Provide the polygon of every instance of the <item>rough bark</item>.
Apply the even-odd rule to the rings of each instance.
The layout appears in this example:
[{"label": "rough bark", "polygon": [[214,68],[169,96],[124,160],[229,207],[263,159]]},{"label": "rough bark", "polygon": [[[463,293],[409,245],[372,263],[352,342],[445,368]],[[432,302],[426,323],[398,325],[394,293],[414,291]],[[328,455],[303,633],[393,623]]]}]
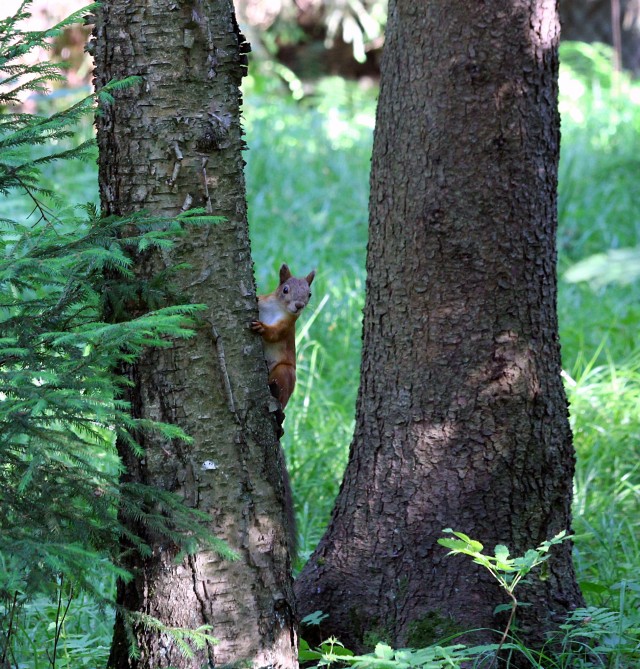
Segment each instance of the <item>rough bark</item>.
[{"label": "rough bark", "polygon": [[[507,3],[395,0],[390,5],[373,153],[363,352],[355,431],[346,473],[328,530],[295,585],[302,615],[319,609],[330,615],[322,634],[336,633],[348,647],[360,648],[381,638],[398,645],[425,646],[447,631],[500,626],[491,612],[507,599],[487,574],[469,561],[450,557],[436,542],[443,528],[452,527],[481,541],[489,548],[503,542],[518,554],[569,527],[574,457],[562,382],[556,311],[556,200],[559,122],[557,109],[558,27],[553,0],[515,0]],[[554,552],[545,580],[536,579],[520,593],[531,606],[519,611],[520,633],[531,642],[580,602],[568,542]]]},{"label": "rough bark", "polygon": [[200,206],[227,219],[215,227],[195,228],[169,252],[147,254],[136,259],[136,274],[143,280],[174,264],[187,261],[191,266],[173,279],[186,300],[209,305],[205,321],[195,338],[149,353],[127,372],[134,385],[129,394],[135,416],[179,424],[194,440],[190,446],[149,433],[139,436],[146,455],[141,461],[122,449],[127,478],[181,494],[187,503],[211,515],[211,529],[241,556],[238,562],[225,561],[213,552],[201,552],[175,564],[176,547],[168,540],[148,534],[154,552],[150,558],[131,555],[127,566],[136,574],[132,583],[118,585],[118,603],[127,609],[159,618],[166,626],[192,628],[207,624],[219,642],[185,658],[171,637],[137,625],[135,632],[142,657],[130,660],[121,617],[117,618],[109,666],[115,669],[127,667],[197,667],[241,663],[248,666],[294,667],[296,650],[290,562],[287,549],[280,450],[271,413],[261,339],[247,329],[257,312],[245,203],[239,85],[243,74],[243,42],[230,0],[104,0],[95,29],[96,87],[112,79],[139,74],[142,84],[119,92],[116,103],[103,109],[98,121],[100,193],[105,214],[122,214],[141,209],[169,217],[190,206]]}]

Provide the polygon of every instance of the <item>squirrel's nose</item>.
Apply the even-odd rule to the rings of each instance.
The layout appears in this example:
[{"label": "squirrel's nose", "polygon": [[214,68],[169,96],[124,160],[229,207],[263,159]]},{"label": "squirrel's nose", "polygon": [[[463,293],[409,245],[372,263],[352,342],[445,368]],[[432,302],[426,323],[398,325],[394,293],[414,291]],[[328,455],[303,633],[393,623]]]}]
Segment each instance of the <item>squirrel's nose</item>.
[{"label": "squirrel's nose", "polygon": [[302,302],[295,302],[295,306],[297,311],[298,311],[304,308],[305,304]]}]

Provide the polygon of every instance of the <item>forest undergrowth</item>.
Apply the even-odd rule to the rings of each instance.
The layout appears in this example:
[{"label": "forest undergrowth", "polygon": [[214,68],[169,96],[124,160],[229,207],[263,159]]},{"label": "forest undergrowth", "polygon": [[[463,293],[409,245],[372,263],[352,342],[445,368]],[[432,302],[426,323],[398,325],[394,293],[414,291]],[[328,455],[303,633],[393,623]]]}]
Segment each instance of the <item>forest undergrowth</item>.
[{"label": "forest undergrowth", "polygon": [[[610,53],[602,47],[566,43],[562,48],[561,94],[562,136],[559,195],[559,312],[565,385],[571,406],[571,419],[577,456],[574,511],[575,555],[579,581],[589,606],[612,610],[618,617],[599,637],[604,664],[550,664],[541,666],[640,667],[640,358],[640,194],[636,176],[640,168],[640,85],[612,71]],[[311,94],[295,101],[275,77],[252,74],[245,84],[244,124],[247,136],[247,184],[253,255],[259,292],[268,292],[276,286],[278,265],[286,261],[297,275],[317,268],[313,299],[299,328],[298,385],[287,411],[283,442],[293,485],[299,533],[299,569],[323,534],[339,486],[353,429],[359,363],[367,224],[368,177],[375,110],[375,90],[334,78],[319,81]],[[61,630],[56,668],[102,666],[108,654],[112,624],[111,612],[85,593],[73,598]],[[60,603],[40,598],[25,607],[20,621],[21,667],[50,667],[48,656],[41,654],[59,627]],[[69,162],[44,167],[44,186],[71,204],[97,200],[96,166]],[[0,199],[0,215],[27,218],[33,206],[13,195]],[[112,592],[114,576],[105,570],[104,593]],[[624,630],[624,651],[616,630]],[[78,132],[85,137],[91,133],[88,125]]]}]

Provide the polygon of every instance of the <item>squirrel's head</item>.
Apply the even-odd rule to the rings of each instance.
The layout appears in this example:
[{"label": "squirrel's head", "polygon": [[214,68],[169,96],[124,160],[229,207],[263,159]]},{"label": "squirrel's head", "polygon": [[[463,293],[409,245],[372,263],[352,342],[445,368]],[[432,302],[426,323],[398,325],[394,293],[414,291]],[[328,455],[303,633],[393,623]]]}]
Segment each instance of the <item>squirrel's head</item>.
[{"label": "squirrel's head", "polygon": [[284,303],[287,310],[292,314],[297,316],[307,304],[311,296],[310,286],[315,276],[315,270],[313,270],[305,277],[301,278],[297,278],[292,275],[288,266],[284,263],[280,269],[280,283],[276,291],[279,299]]}]

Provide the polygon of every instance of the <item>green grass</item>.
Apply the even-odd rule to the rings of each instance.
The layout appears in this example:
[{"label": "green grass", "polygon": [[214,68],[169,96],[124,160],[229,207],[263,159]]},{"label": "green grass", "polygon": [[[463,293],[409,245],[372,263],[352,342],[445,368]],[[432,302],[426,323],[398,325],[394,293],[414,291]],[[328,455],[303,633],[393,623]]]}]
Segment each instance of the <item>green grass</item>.
[{"label": "green grass", "polygon": [[[571,404],[571,421],[577,455],[574,512],[574,529],[576,533],[576,567],[583,590],[590,604],[622,608],[640,626],[640,388],[640,346],[637,335],[640,322],[640,279],[614,282],[595,274],[590,282],[571,283],[564,277],[573,264],[612,249],[640,248],[640,189],[636,186],[640,162],[640,86],[622,78],[616,82],[609,67],[609,55],[603,48],[569,44],[561,54],[566,65],[561,76],[563,127],[559,197],[560,224],[559,235],[559,315],[567,393]],[[619,266],[621,277],[634,268]]]},{"label": "green grass", "polygon": [[[640,166],[640,87],[621,77],[617,84],[609,66],[608,53],[605,49],[573,43],[562,50],[561,91],[566,91],[561,101],[562,131],[559,195],[559,272],[562,278],[575,262],[609,250],[640,246],[640,190],[636,181]],[[572,368],[578,357],[589,358],[606,338],[605,350],[618,363],[635,352],[637,345],[635,327],[640,321],[639,282],[624,285],[599,281],[596,275],[592,283],[573,284],[561,280],[559,298],[559,311],[565,368]],[[580,73],[591,71],[591,79]]]},{"label": "green grass", "polygon": [[[613,79],[607,54],[591,47],[564,45],[561,83],[563,132],[559,198],[559,312],[564,365],[577,455],[574,516],[577,572],[589,604],[621,610],[637,629],[640,625],[640,350],[637,334],[640,323],[640,279],[626,284],[603,281],[572,283],[563,277],[576,262],[603,251],[640,246],[640,189],[637,184],[640,150],[640,85]],[[368,176],[376,93],[329,78],[313,98],[295,102],[281,92],[266,94],[263,89],[273,87],[258,79],[244,94],[247,141],[247,182],[252,243],[259,292],[273,290],[279,265],[285,260],[297,275],[318,269],[309,311],[299,326],[299,382],[287,411],[284,445],[292,477],[300,534],[301,558],[309,555],[324,530],[338,489],[351,440],[358,382],[367,223]],[[95,170],[72,165],[48,177],[73,201],[96,199]],[[101,641],[91,640],[88,645],[106,644],[111,625],[103,626]],[[619,659],[606,666],[632,667],[637,660]],[[75,623],[93,616],[80,611],[70,614]],[[30,208],[12,198],[11,206]],[[74,661],[59,667],[84,666]],[[90,633],[79,625],[77,634]],[[61,640],[72,642],[71,632]]]},{"label": "green grass", "polygon": [[340,483],[353,430],[361,335],[361,314],[364,301],[364,270],[368,212],[368,176],[375,108],[375,94],[349,86],[339,79],[328,79],[316,93],[320,104],[296,103],[278,96],[267,99],[247,94],[245,108],[248,147],[246,171],[253,255],[259,292],[270,292],[277,285],[277,267],[286,261],[298,275],[317,267],[318,272],[306,318],[313,321],[309,327],[299,324],[298,385],[288,408],[283,442],[294,487],[300,537],[300,557],[306,559],[319,540],[327,522]]},{"label": "green grass", "polygon": [[[32,669],[50,669],[55,656],[55,669],[94,669],[105,666],[109,655],[111,638],[113,627],[113,612],[102,608],[86,594],[81,593],[71,601],[67,615],[63,619],[56,603],[45,599],[36,599],[25,606],[19,622],[16,641],[21,651],[21,657],[11,657],[11,666],[28,667]],[[61,632],[54,656],[54,645],[55,630],[59,627]],[[61,609],[63,613],[68,601],[63,600]]]},{"label": "green grass", "polygon": [[575,482],[574,515],[574,530],[576,534],[575,560],[579,581],[588,601],[594,605],[618,608],[635,617],[635,625],[640,624],[638,612],[640,604],[640,452],[640,356],[616,364],[612,361],[594,367],[588,362],[578,361],[576,375],[567,374],[567,388],[572,408],[571,420],[578,458]]}]

